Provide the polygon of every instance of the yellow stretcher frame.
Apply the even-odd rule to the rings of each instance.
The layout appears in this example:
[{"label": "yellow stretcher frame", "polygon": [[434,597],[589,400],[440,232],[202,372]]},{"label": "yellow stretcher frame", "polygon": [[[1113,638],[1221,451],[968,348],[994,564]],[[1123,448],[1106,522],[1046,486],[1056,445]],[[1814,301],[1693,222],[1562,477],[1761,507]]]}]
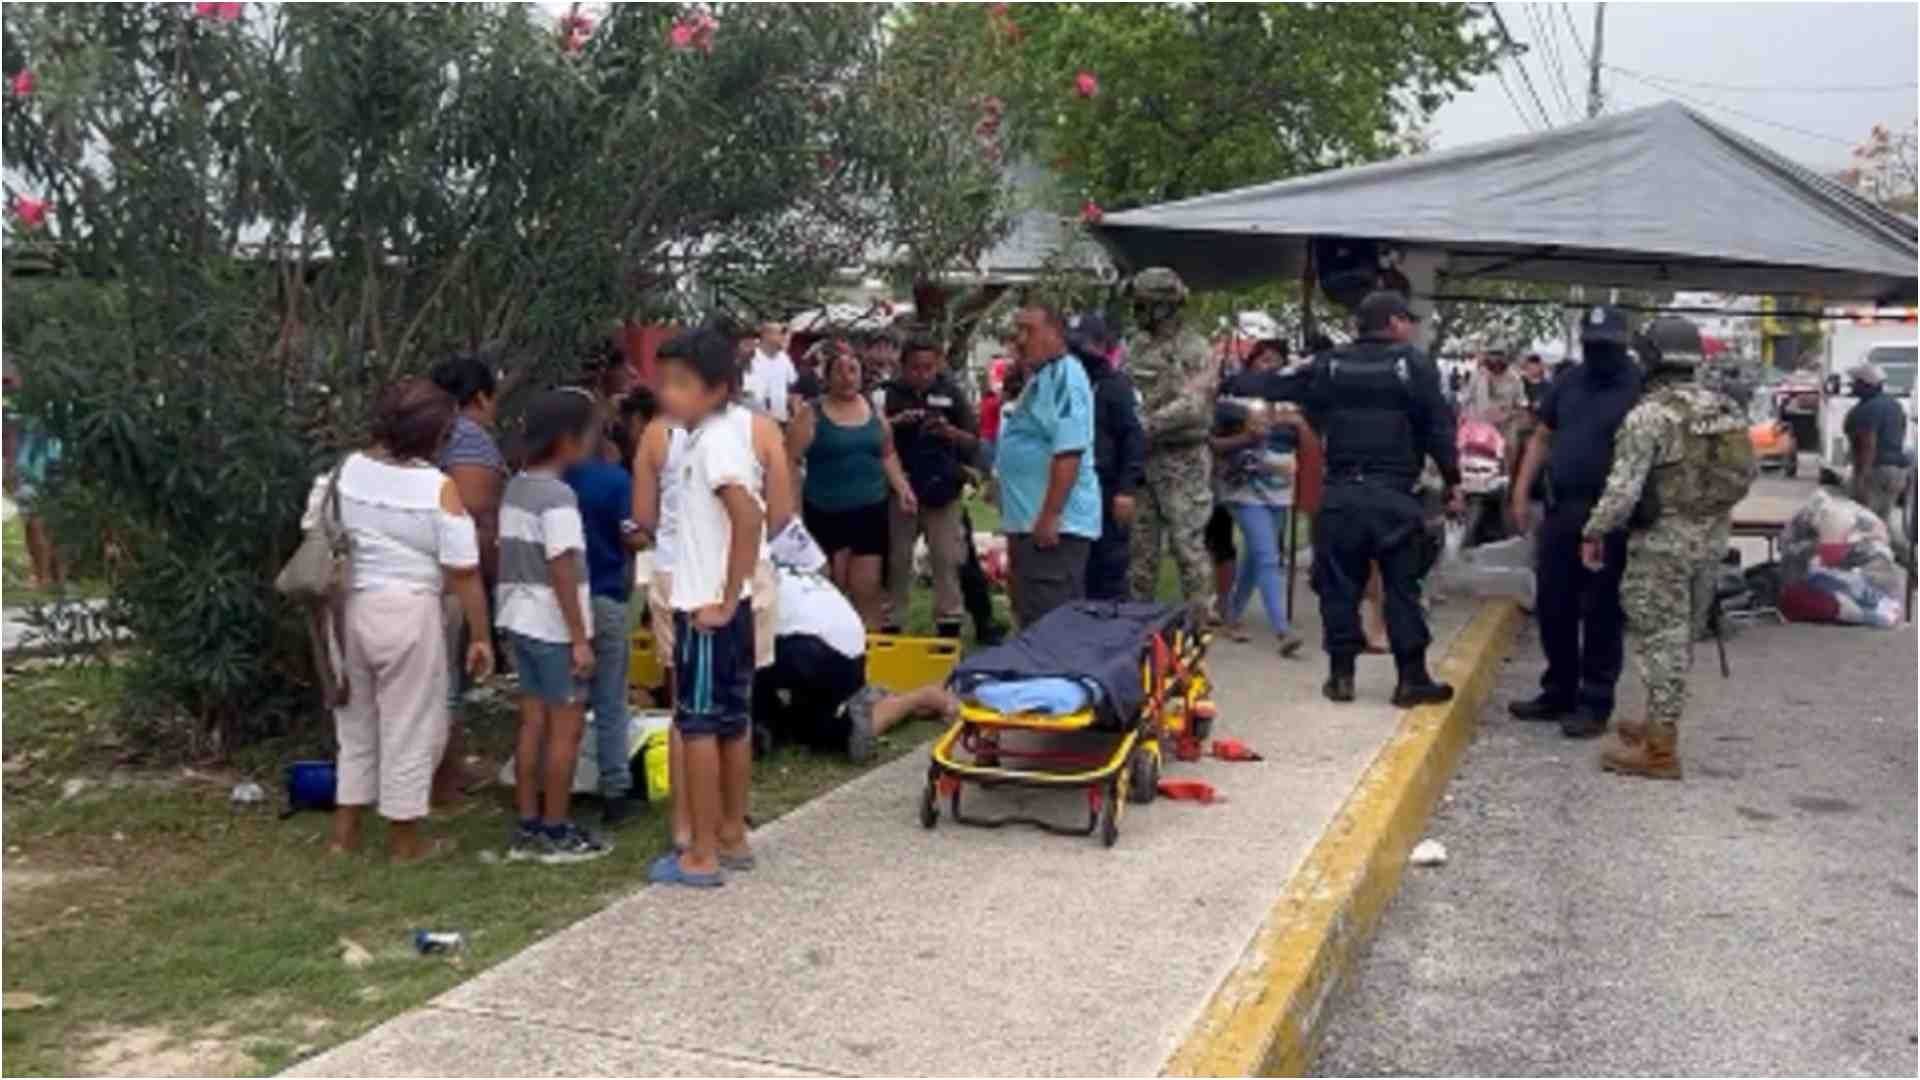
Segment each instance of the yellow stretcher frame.
[{"label": "yellow stretcher frame", "polygon": [[[1052,734],[1093,731],[1097,716],[1091,707],[1063,715],[1029,712],[1005,713],[963,700],[958,715],[933,745],[920,810],[921,824],[930,830],[938,823],[940,797],[950,801],[949,813],[957,822],[989,828],[1018,822],[1069,835],[1099,835],[1104,845],[1113,846],[1126,802],[1152,802],[1170,738],[1206,738],[1215,715],[1204,660],[1212,635],[1176,627],[1170,632],[1167,644],[1168,667],[1156,684],[1153,655],[1142,659],[1141,678],[1148,692],[1134,724],[1118,736],[1106,757],[1068,769],[1018,768],[995,761],[964,760],[955,753],[973,734],[1012,731]],[[967,818],[960,811],[960,789],[966,782],[1050,788],[1085,788],[1090,796],[1087,826],[1076,830],[1027,816],[995,819]]]}]

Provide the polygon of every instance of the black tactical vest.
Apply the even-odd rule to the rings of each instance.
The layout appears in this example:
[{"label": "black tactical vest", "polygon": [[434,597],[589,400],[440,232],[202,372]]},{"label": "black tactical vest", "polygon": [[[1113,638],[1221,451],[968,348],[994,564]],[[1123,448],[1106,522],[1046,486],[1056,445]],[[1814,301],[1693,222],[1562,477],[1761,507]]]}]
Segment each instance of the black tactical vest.
[{"label": "black tactical vest", "polygon": [[1410,413],[1414,404],[1410,388],[1412,359],[1418,354],[1410,346],[1371,342],[1362,342],[1333,351],[1324,362],[1327,409],[1324,436],[1327,478],[1331,482],[1371,479],[1404,480],[1410,485],[1418,476],[1420,456],[1415,446]]}]

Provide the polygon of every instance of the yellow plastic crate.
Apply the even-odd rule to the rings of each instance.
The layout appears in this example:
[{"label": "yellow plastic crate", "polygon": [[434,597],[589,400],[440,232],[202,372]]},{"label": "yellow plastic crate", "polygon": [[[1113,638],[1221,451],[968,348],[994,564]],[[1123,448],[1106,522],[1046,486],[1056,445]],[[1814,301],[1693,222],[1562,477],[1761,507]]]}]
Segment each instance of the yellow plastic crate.
[{"label": "yellow plastic crate", "polygon": [[633,633],[630,653],[629,684],[631,688],[654,692],[662,690],[665,685],[665,669],[658,655],[654,638],[649,630],[638,629]]},{"label": "yellow plastic crate", "polygon": [[960,660],[960,642],[952,638],[914,637],[870,633],[867,637],[867,658],[866,671],[868,683],[895,693],[909,691],[945,680]]}]

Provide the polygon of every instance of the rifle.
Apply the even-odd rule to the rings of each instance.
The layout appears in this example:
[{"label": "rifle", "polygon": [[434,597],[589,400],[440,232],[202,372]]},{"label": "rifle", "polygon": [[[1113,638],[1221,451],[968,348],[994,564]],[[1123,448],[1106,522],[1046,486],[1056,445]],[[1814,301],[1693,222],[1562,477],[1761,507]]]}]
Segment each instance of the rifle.
[{"label": "rifle", "polygon": [[[1723,605],[1724,594],[1716,582],[1711,597],[1707,617],[1708,629],[1715,641],[1718,654],[1719,664],[1723,678],[1730,678],[1730,667],[1727,653],[1724,629],[1725,615]],[[1693,590],[1697,588],[1697,580],[1689,582],[1690,602],[1688,610],[1692,611]],[[1689,629],[1690,651],[1689,667],[1691,665],[1691,625]]]}]

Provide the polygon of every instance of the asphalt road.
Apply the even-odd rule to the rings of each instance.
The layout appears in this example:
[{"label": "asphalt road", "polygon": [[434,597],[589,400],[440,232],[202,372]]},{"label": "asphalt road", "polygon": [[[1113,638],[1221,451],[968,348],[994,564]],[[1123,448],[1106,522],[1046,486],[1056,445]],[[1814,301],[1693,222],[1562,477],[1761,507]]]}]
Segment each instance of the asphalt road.
[{"label": "asphalt road", "polygon": [[[1555,728],[1510,721],[1506,702],[1533,693],[1542,663],[1530,625],[1517,643],[1475,738],[1428,831],[1450,850],[1444,867],[1410,868],[1375,940],[1329,1009],[1318,1074],[1561,1075],[1915,1075],[1919,1067],[1916,977],[1916,634],[1911,626],[1892,631],[1803,626],[1749,627],[1730,644],[1733,679],[1722,681],[1708,645],[1699,653],[1681,751],[1688,778],[1679,784],[1620,779],[1597,772],[1595,744],[1564,741]],[[1639,708],[1643,693],[1631,673],[1622,683],[1622,711]]]}]

